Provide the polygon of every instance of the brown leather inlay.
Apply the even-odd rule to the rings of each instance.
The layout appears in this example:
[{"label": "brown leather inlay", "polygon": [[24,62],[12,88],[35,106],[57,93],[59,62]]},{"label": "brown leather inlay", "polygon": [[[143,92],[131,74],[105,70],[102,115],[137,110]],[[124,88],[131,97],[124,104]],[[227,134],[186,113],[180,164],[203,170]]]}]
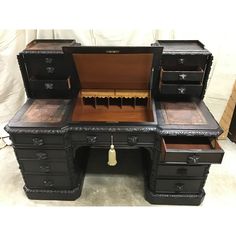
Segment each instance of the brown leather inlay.
[{"label": "brown leather inlay", "polygon": [[86,89],[86,88],[97,89],[125,89],[148,90],[151,74],[153,56],[151,53],[119,54],[107,54],[73,54],[75,64],[80,81],[81,88]]}]

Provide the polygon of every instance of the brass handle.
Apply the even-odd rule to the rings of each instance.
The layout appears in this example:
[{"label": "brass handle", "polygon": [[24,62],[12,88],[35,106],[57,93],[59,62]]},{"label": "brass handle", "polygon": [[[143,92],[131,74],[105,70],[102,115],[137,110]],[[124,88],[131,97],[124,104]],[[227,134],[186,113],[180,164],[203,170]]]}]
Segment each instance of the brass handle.
[{"label": "brass handle", "polygon": [[179,80],[186,80],[187,74],[180,74],[179,76]]},{"label": "brass handle", "polygon": [[51,74],[54,73],[55,69],[55,67],[46,67],[46,69],[47,73]]},{"label": "brass handle", "polygon": [[136,136],[132,136],[128,137],[127,141],[129,145],[134,146],[132,145],[136,145],[138,141],[138,137]]},{"label": "brass handle", "polygon": [[40,160],[44,160],[48,159],[48,157],[47,153],[41,152],[37,152],[39,153],[36,153],[37,158]]},{"label": "brass handle", "polygon": [[192,154],[194,155],[190,155],[187,159],[187,162],[190,164],[197,164],[199,160],[200,157],[196,154]]},{"label": "brass handle", "polygon": [[54,185],[53,181],[49,180],[44,180],[43,182],[44,186],[49,187],[53,187]]},{"label": "brass handle", "polygon": [[181,94],[185,94],[186,90],[186,88],[182,87],[181,87],[177,89],[178,93]]},{"label": "brass handle", "polygon": [[50,64],[53,62],[53,58],[45,58],[45,63]]},{"label": "brass handle", "polygon": [[46,165],[42,165],[39,167],[41,172],[47,173],[51,171],[51,170],[50,166]]},{"label": "brass handle", "polygon": [[41,138],[33,138],[32,141],[33,141],[33,145],[37,146],[41,146],[44,145],[43,139]]},{"label": "brass handle", "polygon": [[184,190],[184,184],[182,183],[177,183],[175,186],[175,190],[176,192],[180,192]]},{"label": "brass handle", "polygon": [[184,58],[179,58],[178,63],[180,64],[184,64],[184,60],[185,62]]},{"label": "brass handle", "polygon": [[96,143],[97,139],[97,137],[95,136],[87,136],[86,140],[87,138],[87,143],[91,145],[92,144]]}]

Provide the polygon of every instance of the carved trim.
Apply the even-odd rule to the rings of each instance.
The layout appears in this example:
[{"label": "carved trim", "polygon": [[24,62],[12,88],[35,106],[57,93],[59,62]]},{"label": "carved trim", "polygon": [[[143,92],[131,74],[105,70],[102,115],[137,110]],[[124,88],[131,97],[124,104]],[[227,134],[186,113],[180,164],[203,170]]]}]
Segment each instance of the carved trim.
[{"label": "carved trim", "polygon": [[197,51],[163,51],[163,55],[209,55],[211,54],[208,50],[204,49]]},{"label": "carved trim", "polygon": [[24,55],[29,55],[33,54],[33,55],[37,54],[35,55],[50,54],[64,54],[62,50],[47,50],[49,51],[45,50],[37,50],[39,51],[35,50],[28,50],[27,52],[27,49],[25,50],[22,52],[20,52]]}]

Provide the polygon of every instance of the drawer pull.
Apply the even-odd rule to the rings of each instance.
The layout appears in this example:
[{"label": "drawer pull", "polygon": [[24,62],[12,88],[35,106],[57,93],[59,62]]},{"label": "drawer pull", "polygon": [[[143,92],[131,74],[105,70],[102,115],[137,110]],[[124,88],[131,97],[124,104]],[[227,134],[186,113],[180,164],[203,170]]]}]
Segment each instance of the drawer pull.
[{"label": "drawer pull", "polygon": [[175,190],[176,192],[180,192],[184,190],[184,184],[180,183],[177,183],[175,186]]},{"label": "drawer pull", "polygon": [[185,168],[178,168],[176,172],[178,175],[187,175],[187,169]]},{"label": "drawer pull", "polygon": [[198,155],[194,154],[192,155],[187,158],[187,162],[190,164],[197,164],[200,157]]},{"label": "drawer pull", "polygon": [[91,145],[95,143],[96,143],[97,139],[97,137],[95,136],[87,136],[86,140],[87,138],[87,143]]},{"label": "drawer pull", "polygon": [[46,67],[46,69],[47,73],[51,74],[54,73],[55,69],[54,67]]},{"label": "drawer pull", "polygon": [[179,80],[186,80],[187,75],[185,74],[180,74],[179,76]]},{"label": "drawer pull", "polygon": [[47,153],[42,152],[38,152],[37,154],[36,152],[36,157],[40,160],[44,160],[48,159],[48,157]]},{"label": "drawer pull", "polygon": [[136,136],[132,136],[128,137],[127,141],[129,145],[134,146],[132,145],[136,145],[138,141],[138,137]]},{"label": "drawer pull", "polygon": [[179,94],[185,94],[186,90],[186,88],[182,87],[177,89]]},{"label": "drawer pull", "polygon": [[50,166],[46,165],[43,165],[39,167],[41,172],[47,173],[51,171]]},{"label": "drawer pull", "polygon": [[185,60],[183,59],[185,58],[179,58],[178,63],[182,65],[183,65]]},{"label": "drawer pull", "polygon": [[33,145],[37,146],[41,146],[44,145],[43,139],[41,138],[33,138],[32,141],[33,141]]},{"label": "drawer pull", "polygon": [[44,86],[46,90],[50,90],[54,89],[54,84],[52,83],[45,83]]},{"label": "drawer pull", "polygon": [[53,181],[49,180],[44,180],[43,182],[44,186],[49,187],[53,187],[54,185]]},{"label": "drawer pull", "polygon": [[45,58],[45,63],[50,64],[54,61],[53,60],[52,58]]}]

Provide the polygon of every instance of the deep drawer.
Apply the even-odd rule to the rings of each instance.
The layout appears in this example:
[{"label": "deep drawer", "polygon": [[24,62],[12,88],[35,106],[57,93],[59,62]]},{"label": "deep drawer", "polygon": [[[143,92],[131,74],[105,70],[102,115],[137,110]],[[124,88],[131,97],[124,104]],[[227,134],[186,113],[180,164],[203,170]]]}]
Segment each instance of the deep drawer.
[{"label": "deep drawer", "polygon": [[35,189],[70,189],[71,187],[71,181],[69,176],[63,175],[53,175],[49,176],[45,175],[30,175],[24,174],[24,177],[25,183],[28,188]]},{"label": "deep drawer", "polygon": [[54,135],[48,134],[47,135],[43,134],[34,135],[28,134],[15,134],[13,135],[12,136],[12,140],[14,144],[25,144],[30,145],[33,147],[43,147],[47,145],[61,145],[64,143],[63,136],[58,135]]},{"label": "deep drawer", "polygon": [[194,180],[178,179],[157,179],[156,186],[156,192],[162,193],[160,192],[167,193],[196,193],[200,192],[204,184],[205,180],[203,179]]},{"label": "deep drawer", "polygon": [[161,156],[161,161],[164,162],[177,162],[177,163],[181,162],[189,164],[194,164],[215,163],[221,163],[224,153],[220,146],[215,139],[211,140],[207,138],[189,137],[166,137],[162,139]]},{"label": "deep drawer", "polygon": [[57,54],[53,55],[53,54],[49,55],[41,54],[36,55],[34,54],[30,54],[28,55],[24,55],[28,72],[30,77],[34,76],[43,79],[64,79],[68,76],[69,72],[67,64],[65,60],[64,55]]},{"label": "deep drawer", "polygon": [[193,166],[187,165],[174,165],[168,164],[170,165],[159,165],[157,171],[157,176],[160,177],[198,177],[202,177],[207,175],[209,171],[209,165],[197,165]]},{"label": "deep drawer", "polygon": [[43,161],[27,160],[23,160],[25,161],[20,161],[20,167],[23,172],[32,172],[45,173],[62,172],[68,172],[68,169],[67,162],[53,162]]},{"label": "deep drawer", "polygon": [[198,85],[180,84],[164,84],[162,83],[160,87],[160,90],[161,94],[166,95],[185,95],[196,96],[200,96],[202,91],[202,85]]},{"label": "deep drawer", "polygon": [[113,141],[114,145],[120,145],[118,144],[132,146],[141,144],[145,143],[146,144],[150,144],[154,143],[155,139],[155,134],[139,134],[119,133],[93,133],[95,134],[87,133],[73,133],[72,136],[72,140],[77,141],[91,145],[98,145],[102,144],[106,145],[110,145],[111,143],[112,135],[113,137]]},{"label": "deep drawer", "polygon": [[203,68],[205,68],[205,67],[207,60],[207,56],[205,55],[184,55],[178,54],[180,55],[163,55],[162,58],[162,65],[167,66],[178,66],[179,68],[184,67],[182,68],[189,66],[199,66]]},{"label": "deep drawer", "polygon": [[204,72],[200,67],[196,68],[193,69],[195,70],[188,70],[179,71],[179,68],[171,68],[165,67],[167,68],[162,68],[161,73],[161,77],[162,81],[167,82],[201,82],[203,78]]},{"label": "deep drawer", "polygon": [[30,160],[66,160],[67,156],[67,152],[64,150],[45,150],[23,149],[15,148],[14,150],[16,155],[19,160],[25,160],[29,159]]}]

